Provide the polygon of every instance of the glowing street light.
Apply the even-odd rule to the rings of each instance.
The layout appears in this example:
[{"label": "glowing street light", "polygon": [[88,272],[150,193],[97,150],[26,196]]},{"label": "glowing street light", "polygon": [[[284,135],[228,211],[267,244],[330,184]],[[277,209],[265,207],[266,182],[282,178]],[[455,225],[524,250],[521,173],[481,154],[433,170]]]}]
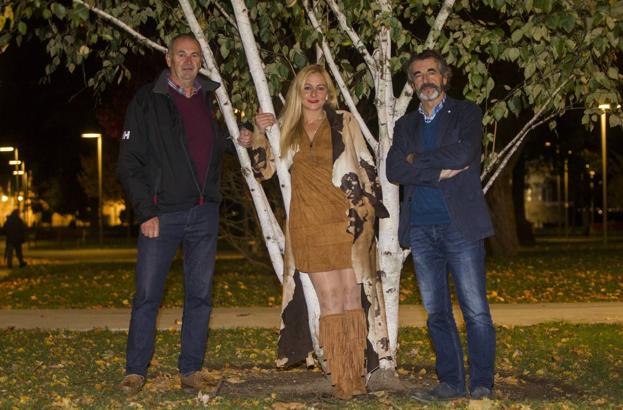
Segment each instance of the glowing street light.
[{"label": "glowing street light", "polygon": [[98,225],[99,243],[102,244],[103,242],[103,236],[102,213],[102,206],[103,202],[102,197],[102,134],[98,133],[84,133],[80,135],[83,138],[93,139],[97,139],[97,150],[98,172]]},{"label": "glowing street light", "polygon": [[606,119],[607,111],[611,108],[610,104],[601,104],[597,107],[601,110],[600,118],[601,126],[601,142],[602,164],[602,197],[603,209],[602,216],[603,242],[605,246],[608,242],[607,217],[607,207],[608,209],[607,200],[607,150],[606,127]]}]

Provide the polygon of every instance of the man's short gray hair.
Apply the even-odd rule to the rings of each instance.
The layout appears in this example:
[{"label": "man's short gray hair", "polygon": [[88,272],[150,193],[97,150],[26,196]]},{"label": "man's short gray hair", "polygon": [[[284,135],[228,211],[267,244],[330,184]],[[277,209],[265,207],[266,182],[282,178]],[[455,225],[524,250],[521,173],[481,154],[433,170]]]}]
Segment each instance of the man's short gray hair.
[{"label": "man's short gray hair", "polygon": [[450,80],[452,76],[452,72],[450,68],[445,61],[441,54],[435,50],[428,49],[418,53],[412,54],[406,67],[406,71],[409,82],[412,83],[414,82],[413,74],[410,69],[412,64],[416,61],[426,60],[431,58],[437,61],[441,75],[446,79],[446,83],[445,87],[446,91],[449,88]]},{"label": "man's short gray hair", "polygon": [[201,49],[199,42],[196,38],[192,33],[183,33],[175,35],[173,38],[171,38],[168,44],[168,46],[167,53],[171,52],[176,41],[183,39],[188,39],[196,42],[200,49]]}]

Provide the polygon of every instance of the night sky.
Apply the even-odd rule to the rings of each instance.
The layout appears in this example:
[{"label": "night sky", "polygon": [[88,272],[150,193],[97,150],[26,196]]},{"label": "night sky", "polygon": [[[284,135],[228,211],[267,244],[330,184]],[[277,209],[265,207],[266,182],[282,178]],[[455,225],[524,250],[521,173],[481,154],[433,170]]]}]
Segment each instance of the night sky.
[{"label": "night sky", "polygon": [[[76,176],[81,172],[80,156],[95,155],[96,147],[94,141],[80,138],[80,134],[97,123],[97,115],[102,119],[102,111],[113,122],[119,123],[115,129],[120,127],[127,103],[137,87],[150,81],[165,66],[160,54],[135,59],[127,62],[133,76],[133,83],[113,86],[97,100],[92,91],[86,85],[86,76],[80,67],[72,75],[62,66],[52,75],[50,84],[42,84],[48,58],[42,45],[32,42],[18,47],[13,43],[0,57],[0,145],[19,146],[20,158],[26,161],[27,168],[33,171],[33,182],[38,193],[45,197],[46,193],[54,191],[62,198],[62,205],[59,210],[66,213],[84,209],[89,204]],[[8,163],[12,153],[2,153],[0,157],[0,183],[4,191],[12,170]],[[609,149],[623,153],[623,136],[620,129],[609,130]],[[599,132],[597,128],[591,132],[585,131],[585,145],[592,151],[599,152]],[[104,152],[109,151],[109,156],[113,158],[118,136],[104,133]],[[537,154],[543,143],[540,137],[532,138],[536,149],[525,149]],[[569,118],[580,128],[579,117],[574,115]],[[104,172],[115,173],[104,163]],[[561,130],[563,141],[565,137],[564,125]]]},{"label": "night sky", "polygon": [[[85,86],[80,72],[70,75],[65,69],[60,69],[52,76],[50,84],[42,84],[47,58],[44,48],[36,43],[29,43],[18,47],[13,43],[0,57],[0,144],[19,147],[20,159],[25,160],[27,169],[33,170],[33,184],[41,190],[55,185],[62,188],[63,196],[68,209],[77,209],[85,199],[76,177],[81,170],[79,156],[95,149],[95,143],[80,138],[81,129],[87,124],[95,121],[95,100],[91,91]],[[12,153],[0,159],[0,182],[5,190],[10,170],[9,165],[4,163]]]}]

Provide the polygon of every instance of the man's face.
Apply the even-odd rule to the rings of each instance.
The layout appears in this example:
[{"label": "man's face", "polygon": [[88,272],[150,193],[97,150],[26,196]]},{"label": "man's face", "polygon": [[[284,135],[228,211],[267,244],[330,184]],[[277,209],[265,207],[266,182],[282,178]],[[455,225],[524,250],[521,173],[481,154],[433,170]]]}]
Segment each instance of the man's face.
[{"label": "man's face", "polygon": [[173,81],[181,85],[185,85],[190,86],[195,79],[201,66],[201,51],[199,45],[195,40],[187,38],[180,38],[174,42],[172,48],[166,55],[166,61],[171,73],[171,77]]},{"label": "man's face", "polygon": [[414,61],[409,68],[413,81],[412,85],[418,96],[421,101],[433,101],[444,95],[446,82],[446,78],[441,74],[437,60],[433,58],[429,58],[427,59]]}]

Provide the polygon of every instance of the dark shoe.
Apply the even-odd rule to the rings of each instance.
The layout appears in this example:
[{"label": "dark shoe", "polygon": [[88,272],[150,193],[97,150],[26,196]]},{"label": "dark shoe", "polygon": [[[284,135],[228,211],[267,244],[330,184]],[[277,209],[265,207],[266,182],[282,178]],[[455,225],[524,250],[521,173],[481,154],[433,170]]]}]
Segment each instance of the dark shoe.
[{"label": "dark shoe", "polygon": [[27,262],[23,261],[22,261],[19,266],[21,268],[25,267],[27,266]]},{"label": "dark shoe", "polygon": [[471,399],[474,400],[493,399],[493,390],[489,388],[483,386],[479,386],[477,387],[471,391]]},{"label": "dark shoe", "polygon": [[181,386],[184,391],[188,393],[193,393],[199,391],[203,389],[208,385],[208,381],[203,374],[199,371],[195,371],[187,375],[180,375]]},{"label": "dark shoe", "polygon": [[137,374],[129,374],[124,377],[123,381],[119,385],[119,389],[123,392],[128,395],[134,395],[141,391],[145,383],[145,377]]},{"label": "dark shoe", "polygon": [[445,382],[442,382],[432,389],[427,391],[423,390],[417,391],[413,394],[412,398],[419,401],[424,402],[448,401],[453,400],[465,398],[467,395],[465,391],[461,391]]}]

